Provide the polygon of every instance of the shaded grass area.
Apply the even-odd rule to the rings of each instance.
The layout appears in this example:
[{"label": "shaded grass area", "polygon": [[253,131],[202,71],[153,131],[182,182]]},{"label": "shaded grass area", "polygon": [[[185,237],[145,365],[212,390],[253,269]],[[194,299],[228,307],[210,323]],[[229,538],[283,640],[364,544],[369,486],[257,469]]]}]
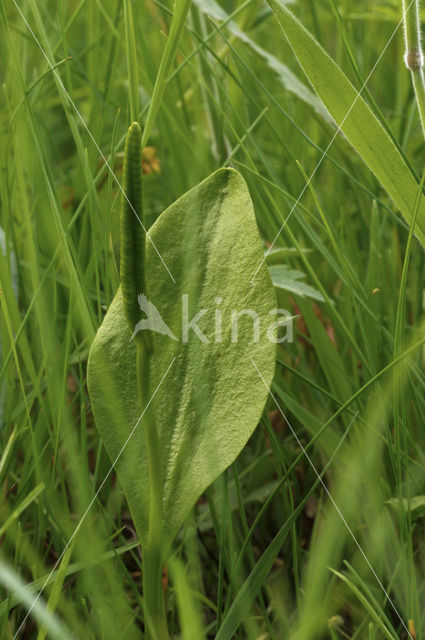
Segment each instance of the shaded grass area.
[{"label": "shaded grass area", "polygon": [[[164,577],[171,630],[177,638],[367,639],[420,637],[424,634],[423,504],[414,497],[425,495],[423,334],[424,254],[416,240],[410,246],[407,279],[402,281],[409,231],[391,201],[343,135],[339,134],[300,201],[296,201],[335,132],[335,126],[307,83],[271,12],[262,4],[224,0],[219,4],[197,0],[191,9],[145,153],[145,201],[149,224],[175,199],[215,169],[229,164],[241,171],[249,186],[265,248],[278,236],[275,247],[294,249],[272,258],[306,274],[306,282],[321,292],[324,303],[278,291],[279,305],[297,315],[293,343],[280,347],[277,371],[269,403],[258,429],[239,458],[200,500],[179,539],[174,560]],[[135,112],[144,125],[170,23],[171,2],[24,2],[18,5],[34,32],[29,31],[12,0],[1,1],[0,186],[1,379],[0,383],[1,581],[0,638],[13,638],[27,614],[29,597],[40,589],[85,514],[84,519],[34,610],[19,631],[22,638],[56,637],[48,625],[63,625],[59,634],[85,639],[143,638],[140,553],[125,499],[112,472],[87,511],[111,466],[94,426],[85,382],[88,348],[118,285],[119,193],[105,158],[121,181],[124,134]],[[359,89],[402,16],[398,1],[295,1],[290,6]],[[403,36],[399,29],[363,93],[418,175],[423,172],[424,146],[409,77],[403,63]],[[56,65],[54,74],[33,37]]]}]

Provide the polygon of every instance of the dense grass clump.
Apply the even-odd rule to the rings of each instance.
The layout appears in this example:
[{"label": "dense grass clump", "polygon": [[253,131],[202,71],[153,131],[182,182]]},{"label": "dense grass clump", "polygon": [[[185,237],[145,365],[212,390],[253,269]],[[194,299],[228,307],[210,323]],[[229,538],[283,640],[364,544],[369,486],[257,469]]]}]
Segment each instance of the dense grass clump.
[{"label": "dense grass clump", "polygon": [[[425,166],[425,147],[414,90],[407,68],[399,0],[297,0],[266,3],[232,0],[177,2],[174,23],[172,2],[119,0],[0,2],[0,366],[0,479],[2,490],[0,529],[0,638],[72,638],[88,639],[144,638],[141,552],[127,501],[94,423],[86,376],[89,348],[119,285],[121,185],[125,136],[130,122],[139,121],[143,129],[144,220],[148,229],[171,203],[218,168],[232,166],[241,173],[250,190],[269,268],[279,267],[278,303],[294,316],[293,340],[278,347],[276,374],[260,424],[235,462],[205,491],[179,535],[162,577],[170,636],[186,640],[275,639],[314,640],[423,638],[425,633],[424,507],[425,497],[424,251],[420,244],[424,212],[420,181]],[[362,97],[350,119],[343,122],[341,85],[325,86],[308,61],[308,49],[295,51],[310,79],[297,63],[286,11],[288,7],[314,37],[301,46],[323,46]],[[358,138],[367,111],[367,135]],[[324,63],[317,50],[312,62]],[[235,366],[236,382],[244,374]]]}]

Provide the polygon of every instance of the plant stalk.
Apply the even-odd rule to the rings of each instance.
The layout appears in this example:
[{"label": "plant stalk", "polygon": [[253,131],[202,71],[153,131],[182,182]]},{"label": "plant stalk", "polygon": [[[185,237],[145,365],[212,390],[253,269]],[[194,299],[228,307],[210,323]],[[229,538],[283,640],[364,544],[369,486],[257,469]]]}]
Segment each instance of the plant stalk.
[{"label": "plant stalk", "polygon": [[423,133],[425,139],[425,81],[423,69],[424,63],[424,57],[421,44],[420,2],[420,0],[402,0],[404,29],[405,35],[405,53],[404,60],[407,68],[410,70],[420,117]]},{"label": "plant stalk", "polygon": [[[137,354],[137,380],[140,409],[144,411],[143,424],[145,433],[148,464],[149,486],[149,518],[147,543],[142,538],[143,582],[143,597],[146,640],[168,640],[166,614],[162,589],[162,548],[161,544],[162,524],[162,480],[160,447],[154,412],[151,402],[151,376],[152,338],[145,331],[137,334],[135,339]],[[139,304],[139,295],[148,293],[145,271],[146,265],[146,233],[143,211],[142,141],[142,132],[137,122],[133,122],[128,131],[125,147],[124,164],[124,189],[121,214],[121,255],[120,272],[123,297],[123,311],[132,335],[141,316],[141,308]]]},{"label": "plant stalk", "polygon": [[162,549],[161,545],[162,531],[162,484],[160,446],[154,412],[152,406],[148,406],[150,399],[150,377],[151,360],[142,339],[137,340],[137,363],[139,398],[142,410],[145,410],[144,425],[149,467],[149,527],[147,544],[142,549],[142,569],[145,633],[145,640],[168,640],[168,633],[164,598],[162,586]]}]

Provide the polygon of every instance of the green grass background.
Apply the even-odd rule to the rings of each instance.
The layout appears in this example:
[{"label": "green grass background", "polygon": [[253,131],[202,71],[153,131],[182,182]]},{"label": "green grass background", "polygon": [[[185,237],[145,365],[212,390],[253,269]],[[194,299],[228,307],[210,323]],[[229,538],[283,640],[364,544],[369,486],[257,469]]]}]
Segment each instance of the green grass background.
[{"label": "green grass background", "polygon": [[[280,233],[275,246],[286,250],[271,259],[304,272],[307,283],[320,291],[326,301],[317,303],[279,291],[279,304],[297,315],[293,344],[280,348],[274,390],[260,425],[240,457],[201,499],[176,545],[176,555],[168,570],[167,604],[172,635],[187,640],[210,638],[322,640],[422,638],[425,632],[424,547],[425,486],[424,253],[416,240],[408,247],[408,229],[393,204],[347,140],[339,133],[311,183]],[[18,4],[33,32],[29,31],[12,0],[0,0],[0,303],[1,360],[0,365],[0,638],[11,639],[111,467],[98,437],[86,388],[86,362],[91,342],[118,285],[119,193],[93,139],[120,179],[124,136],[134,114],[144,124],[171,19],[172,2],[105,0],[22,0]],[[306,81],[268,5],[252,0],[194,1],[149,139],[161,170],[145,175],[145,206],[149,225],[176,198],[220,166],[234,165],[248,181],[264,246],[273,241],[337,129]],[[109,475],[39,600],[19,632],[19,638],[69,637],[110,640],[143,637],[140,553],[125,499],[113,473]],[[400,21],[401,11],[398,0],[293,0],[291,8],[359,89]],[[425,149],[409,75],[403,64],[403,35],[400,27],[363,92],[419,176],[424,171]],[[53,63],[60,80],[53,72],[33,36]]]}]

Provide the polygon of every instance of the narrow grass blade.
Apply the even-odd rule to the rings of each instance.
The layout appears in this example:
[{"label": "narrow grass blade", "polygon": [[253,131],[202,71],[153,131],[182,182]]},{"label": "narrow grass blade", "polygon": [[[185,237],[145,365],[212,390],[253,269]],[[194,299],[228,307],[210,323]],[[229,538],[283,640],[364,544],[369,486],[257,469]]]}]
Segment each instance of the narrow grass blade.
[{"label": "narrow grass blade", "polygon": [[[139,542],[136,541],[111,550],[101,554],[96,557],[90,558],[90,563],[80,561],[66,566],[64,571],[65,577],[75,576],[89,567],[93,567],[104,564],[113,558],[117,558],[135,549],[139,546]],[[33,594],[35,599],[40,589],[45,588],[59,579],[60,573],[62,570],[62,563],[59,568],[38,578],[32,582],[26,585],[26,589]],[[13,608],[21,601],[16,592],[0,603],[0,617],[5,615],[8,608]]]},{"label": "narrow grass blade", "polygon": [[5,446],[2,454],[0,460],[0,482],[2,479],[3,473],[6,465],[9,460],[9,457],[12,451],[12,448],[16,438],[17,434],[17,430],[16,426],[15,426]]},{"label": "narrow grass blade", "polygon": [[365,597],[359,589],[351,582],[347,576],[331,568],[330,571],[342,581],[345,583],[365,609],[376,624],[378,628],[380,628],[384,636],[388,640],[396,640],[397,636],[389,630],[382,620],[382,611],[376,611],[374,606],[370,603],[369,598]]},{"label": "narrow grass blade", "polygon": [[191,0],[176,0],[175,5],[174,13],[168,38],[162,58],[156,79],[152,97],[145,125],[142,143],[142,146],[145,146],[150,134],[155,119],[158,112],[165,89],[167,80],[175,54],[177,50],[181,35],[188,12],[191,5]]},{"label": "narrow grass blade", "polygon": [[0,528],[0,538],[4,534],[9,527],[20,515],[38,496],[44,489],[45,487],[44,483],[40,483],[39,485],[35,487],[13,511]]},{"label": "narrow grass blade", "polygon": [[[52,588],[47,604],[47,611],[51,614],[53,614],[58,604],[64,581],[66,577],[69,563],[72,553],[74,544],[71,544],[68,548],[63,557],[57,572],[57,575]],[[45,624],[38,632],[37,640],[46,640],[48,630]]]},{"label": "narrow grass blade", "polygon": [[127,69],[129,86],[130,110],[131,121],[133,122],[138,120],[139,112],[139,81],[138,76],[137,53],[132,9],[130,0],[126,0],[124,4],[124,15],[125,31],[126,45]]},{"label": "narrow grass blade", "polygon": [[260,559],[238,593],[221,626],[216,636],[216,640],[231,640],[239,626],[249,613],[253,601],[265,582],[268,574],[282,546],[284,541],[290,530],[289,526],[292,519],[291,517],[282,527],[276,535],[269,546]]},{"label": "narrow grass blade", "polygon": [[[268,0],[282,28],[287,39],[307,77],[338,126],[348,139],[391,197],[394,203],[410,224],[412,220],[418,186],[417,180],[408,167],[404,159],[379,121],[364,100],[339,67],[287,7],[283,4],[282,0]],[[421,243],[425,246],[425,199],[422,195],[418,213],[415,233]]]},{"label": "narrow grass blade", "polygon": [[182,631],[182,640],[201,640],[205,637],[202,628],[202,624],[199,613],[195,604],[195,599],[190,587],[186,573],[182,564],[177,558],[173,558],[169,565],[174,584],[179,614],[180,624]]},{"label": "narrow grass blade", "polygon": [[71,640],[72,636],[53,614],[48,611],[43,603],[40,599],[36,600],[36,596],[29,591],[23,581],[0,559],[0,581],[6,588],[16,595],[23,604],[29,609],[31,609],[31,613],[40,625],[45,626],[51,638],[59,640]]},{"label": "narrow grass blade", "polygon": [[230,20],[229,15],[222,7],[213,0],[195,0],[195,3],[201,11],[216,21],[226,24],[227,28],[232,35],[252,49],[257,54],[262,58],[269,68],[276,74],[279,81],[286,90],[291,92],[304,102],[309,105],[322,117],[327,121],[331,121],[328,113],[324,110],[321,102],[307,86],[284,64],[274,55],[259,45],[251,38],[232,20]]}]

